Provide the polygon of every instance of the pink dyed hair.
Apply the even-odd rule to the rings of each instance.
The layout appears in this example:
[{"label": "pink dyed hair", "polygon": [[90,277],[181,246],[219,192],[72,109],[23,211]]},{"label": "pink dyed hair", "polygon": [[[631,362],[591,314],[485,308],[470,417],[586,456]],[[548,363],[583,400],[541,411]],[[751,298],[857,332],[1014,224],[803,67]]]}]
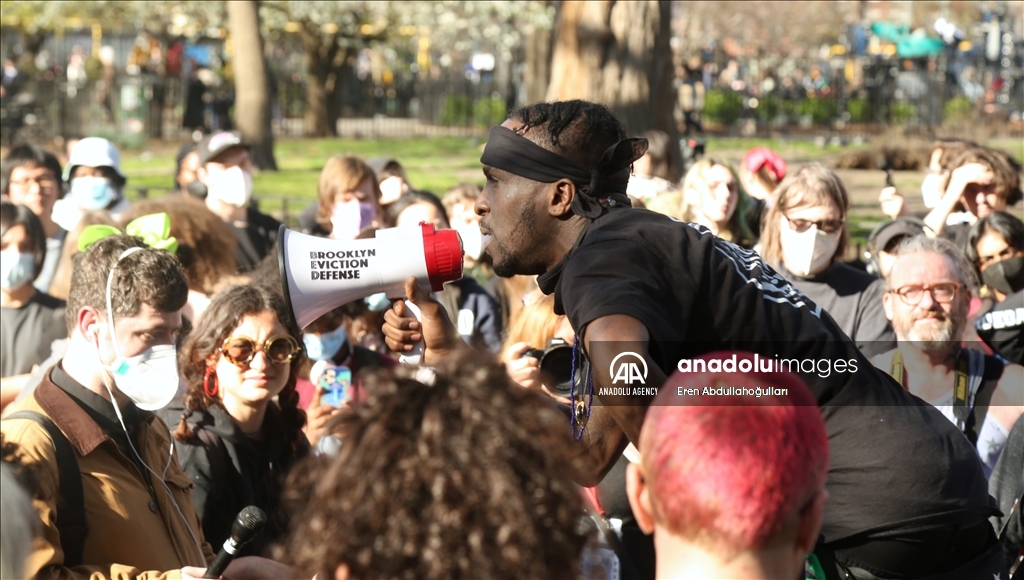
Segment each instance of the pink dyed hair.
[{"label": "pink dyed hair", "polygon": [[[773,544],[785,521],[806,505],[824,482],[828,464],[828,437],[816,400],[802,380],[792,373],[683,373],[672,374],[647,414],[640,438],[643,468],[656,521],[677,536],[704,544],[730,557],[739,551],[758,550]],[[675,388],[740,387],[751,389],[773,387],[789,390],[785,396],[686,397],[684,405]],[[754,360],[748,353],[718,352],[700,358],[725,360],[735,354],[738,360]]]}]

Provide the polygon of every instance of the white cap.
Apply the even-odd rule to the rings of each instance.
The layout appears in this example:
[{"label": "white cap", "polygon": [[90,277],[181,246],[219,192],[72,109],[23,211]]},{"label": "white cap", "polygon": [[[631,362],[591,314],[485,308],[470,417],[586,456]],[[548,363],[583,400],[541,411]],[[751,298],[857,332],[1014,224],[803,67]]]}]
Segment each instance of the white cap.
[{"label": "white cap", "polygon": [[64,170],[64,181],[70,180],[75,168],[79,166],[94,167],[110,167],[124,179],[128,179],[120,168],[120,152],[114,144],[105,138],[95,137],[88,137],[80,140],[72,147],[69,158]]}]

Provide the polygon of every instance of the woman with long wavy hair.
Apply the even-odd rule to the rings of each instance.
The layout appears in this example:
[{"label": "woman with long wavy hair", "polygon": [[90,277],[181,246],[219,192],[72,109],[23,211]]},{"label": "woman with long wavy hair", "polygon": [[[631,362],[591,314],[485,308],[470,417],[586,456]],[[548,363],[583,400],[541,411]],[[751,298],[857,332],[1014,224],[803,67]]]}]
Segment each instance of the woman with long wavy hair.
[{"label": "woman with long wavy hair", "polygon": [[306,414],[297,407],[296,374],[304,359],[300,333],[282,297],[270,289],[256,285],[231,287],[215,295],[198,324],[179,351],[179,368],[187,386],[183,398],[161,411],[169,425],[178,424],[174,434],[180,463],[195,484],[193,498],[207,540],[217,547],[224,542],[239,511],[250,504],[265,510],[269,519],[265,529],[238,555],[257,555],[287,529],[287,520],[279,507],[281,487],[289,468],[310,452],[303,430]]}]

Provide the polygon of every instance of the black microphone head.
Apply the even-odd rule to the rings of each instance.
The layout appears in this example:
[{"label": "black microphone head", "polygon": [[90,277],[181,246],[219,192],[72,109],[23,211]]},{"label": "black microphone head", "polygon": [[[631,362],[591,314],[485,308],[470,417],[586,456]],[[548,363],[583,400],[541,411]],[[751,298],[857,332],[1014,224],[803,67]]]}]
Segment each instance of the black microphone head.
[{"label": "black microphone head", "polygon": [[267,521],[267,517],[264,511],[255,506],[248,506],[239,512],[232,526],[231,533],[231,539],[238,545],[242,545],[247,543],[253,539],[263,528]]}]

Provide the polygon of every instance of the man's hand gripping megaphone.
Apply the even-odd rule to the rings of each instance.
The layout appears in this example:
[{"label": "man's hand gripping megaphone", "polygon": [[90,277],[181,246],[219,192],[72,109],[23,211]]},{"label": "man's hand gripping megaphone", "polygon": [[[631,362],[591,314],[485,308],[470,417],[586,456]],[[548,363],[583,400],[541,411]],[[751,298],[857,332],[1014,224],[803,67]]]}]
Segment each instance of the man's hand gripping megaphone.
[{"label": "man's hand gripping megaphone", "polygon": [[387,346],[398,353],[410,353],[423,341],[421,364],[428,365],[436,365],[460,349],[469,347],[460,338],[455,327],[448,317],[443,306],[417,285],[415,276],[410,276],[405,283],[406,299],[420,311],[419,321],[403,300],[396,300],[390,309],[385,312],[385,323],[382,328]]}]

